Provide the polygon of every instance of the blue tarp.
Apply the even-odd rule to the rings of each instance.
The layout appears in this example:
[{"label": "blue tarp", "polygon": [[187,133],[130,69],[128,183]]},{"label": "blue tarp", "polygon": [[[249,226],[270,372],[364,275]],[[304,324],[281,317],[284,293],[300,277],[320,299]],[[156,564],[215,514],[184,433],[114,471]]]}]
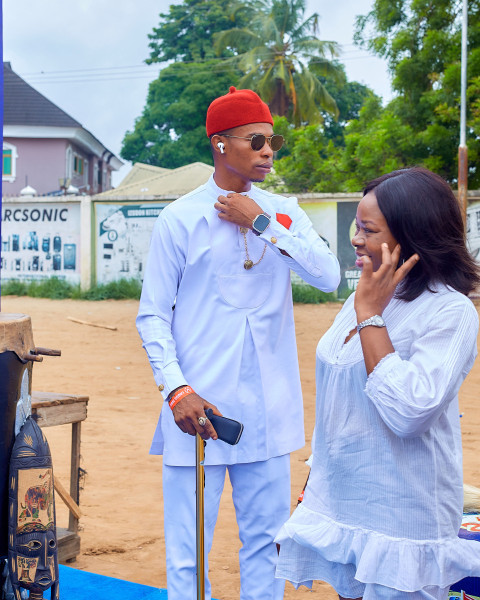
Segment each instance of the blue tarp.
[{"label": "blue tarp", "polygon": [[[167,600],[167,590],[156,588],[127,581],[102,575],[92,573],[69,567],[59,564],[60,594],[61,600]],[[49,589],[44,595],[45,598],[51,598]]]},{"label": "blue tarp", "polygon": [[[60,594],[61,600],[167,600],[167,591],[164,589],[160,589],[102,575],[92,573],[69,567],[59,564]],[[49,599],[49,591],[44,596]]]}]

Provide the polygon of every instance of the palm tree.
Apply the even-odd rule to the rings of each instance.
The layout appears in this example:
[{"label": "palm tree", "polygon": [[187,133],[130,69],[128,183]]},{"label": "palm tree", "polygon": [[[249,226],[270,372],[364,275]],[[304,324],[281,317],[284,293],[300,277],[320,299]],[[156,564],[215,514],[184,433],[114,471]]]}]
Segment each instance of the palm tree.
[{"label": "palm tree", "polygon": [[338,117],[338,108],[334,100],[320,81],[318,76],[341,77],[341,69],[326,56],[329,55],[333,58],[338,56],[338,45],[334,42],[319,40],[317,36],[319,15],[315,13],[304,21],[305,0],[260,0],[255,3],[261,6],[255,11],[250,28],[234,28],[216,34],[215,48],[218,55],[228,48],[236,54],[225,61],[235,62],[244,74],[238,86],[244,88],[253,88],[269,106],[273,114],[289,117],[296,125],[322,122],[321,110]]}]

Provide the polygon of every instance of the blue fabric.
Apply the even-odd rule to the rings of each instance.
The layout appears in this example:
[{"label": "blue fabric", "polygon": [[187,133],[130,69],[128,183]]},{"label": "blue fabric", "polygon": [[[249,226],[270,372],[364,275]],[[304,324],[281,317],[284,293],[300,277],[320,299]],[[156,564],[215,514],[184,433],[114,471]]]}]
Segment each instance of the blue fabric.
[{"label": "blue fabric", "polygon": [[[63,600],[154,600],[167,600],[167,590],[138,584],[106,576],[83,571],[59,564],[60,596]],[[49,598],[48,591],[46,597]]]},{"label": "blue fabric", "polygon": [[463,590],[465,593],[471,596],[480,597],[480,578],[474,577],[467,577],[456,583],[452,585],[450,589],[451,591],[460,592]]}]

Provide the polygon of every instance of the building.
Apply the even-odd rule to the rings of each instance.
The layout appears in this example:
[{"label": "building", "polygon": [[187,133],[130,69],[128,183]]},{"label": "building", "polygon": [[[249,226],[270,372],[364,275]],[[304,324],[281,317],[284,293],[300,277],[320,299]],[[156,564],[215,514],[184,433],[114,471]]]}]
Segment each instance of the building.
[{"label": "building", "polygon": [[105,192],[96,197],[97,200],[107,200],[111,198],[133,199],[158,198],[173,200],[192,191],[201,185],[205,184],[214,171],[214,167],[200,162],[196,162],[173,169],[168,169],[141,163],[135,163],[130,171],[116,188]]},{"label": "building", "polygon": [[4,196],[18,196],[21,190],[28,185],[34,189],[38,195],[51,195],[63,193],[62,188],[70,186],[77,189],[79,194],[97,194],[111,189],[111,174],[124,164],[115,155],[77,121],[36,90],[13,71],[10,62],[4,62],[4,108],[2,184]]}]

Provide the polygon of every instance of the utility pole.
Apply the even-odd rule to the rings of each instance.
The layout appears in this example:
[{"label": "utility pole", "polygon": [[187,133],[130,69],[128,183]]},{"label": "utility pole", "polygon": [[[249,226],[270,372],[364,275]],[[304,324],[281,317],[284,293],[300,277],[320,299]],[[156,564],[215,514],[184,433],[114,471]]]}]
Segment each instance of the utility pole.
[{"label": "utility pole", "polygon": [[461,100],[460,123],[460,143],[458,151],[458,198],[464,222],[466,224],[467,204],[468,178],[468,152],[466,142],[466,98],[467,76],[467,37],[468,15],[468,0],[463,0],[462,29],[461,58]]}]

